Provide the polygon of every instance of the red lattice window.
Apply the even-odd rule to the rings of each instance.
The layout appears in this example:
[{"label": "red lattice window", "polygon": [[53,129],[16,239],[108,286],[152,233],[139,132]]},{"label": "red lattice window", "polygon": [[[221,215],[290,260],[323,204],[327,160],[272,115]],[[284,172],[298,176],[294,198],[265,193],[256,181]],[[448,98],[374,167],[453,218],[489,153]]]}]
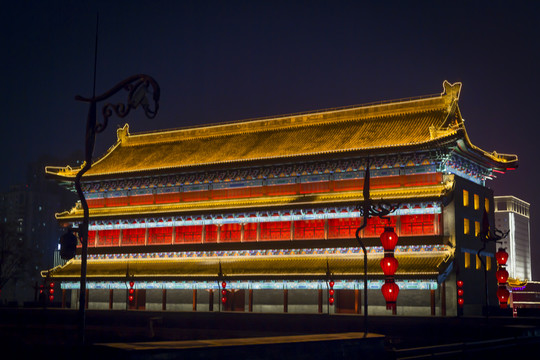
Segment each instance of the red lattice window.
[{"label": "red lattice window", "polygon": [[244,236],[243,241],[256,241],[257,239],[257,223],[247,223],[245,224],[244,225]]},{"label": "red lattice window", "polygon": [[296,184],[288,184],[286,185],[275,185],[267,186],[266,189],[267,194],[271,196],[280,195],[292,195],[297,193],[297,189]]},{"label": "red lattice window", "polygon": [[120,234],[120,230],[102,230],[98,231],[98,239],[97,246],[118,246],[119,244]]},{"label": "red lattice window", "polygon": [[372,178],[370,181],[370,187],[371,189],[392,188],[399,187],[400,185],[400,176],[387,176],[389,177]]},{"label": "red lattice window", "polygon": [[146,194],[148,195],[140,195],[130,196],[129,199],[131,205],[144,205],[153,204],[154,202],[154,195],[150,194]]},{"label": "red lattice window", "polygon": [[332,239],[339,238],[356,238],[356,230],[361,226],[362,222],[362,218],[342,218],[338,219],[328,219],[328,238]]},{"label": "red lattice window", "polygon": [[149,228],[148,237],[148,244],[171,244],[172,242],[173,227],[156,227],[154,228]]},{"label": "red lattice window", "polygon": [[241,224],[224,224],[221,226],[220,233],[220,242],[240,242],[241,240]]},{"label": "red lattice window", "polygon": [[136,228],[134,229],[124,229],[122,233],[122,245],[126,246],[133,245],[144,245],[145,243],[146,228]]},{"label": "red lattice window", "polygon": [[330,183],[327,181],[323,182],[304,183],[300,184],[300,193],[303,194],[315,193],[328,192],[330,191]]},{"label": "red lattice window", "polygon": [[264,222],[260,223],[260,241],[268,241],[291,240],[291,222],[285,221],[283,222]]},{"label": "red lattice window", "polygon": [[208,200],[209,198],[209,191],[194,191],[192,192],[186,192],[182,193],[182,200],[185,201],[193,201]]},{"label": "red lattice window", "polygon": [[87,203],[89,208],[98,208],[105,207],[106,205],[106,203],[105,198],[98,198],[96,199],[87,199]]},{"label": "red lattice window", "polygon": [[171,203],[176,203],[180,201],[180,193],[165,193],[163,194],[156,194],[155,196],[155,200],[156,204]]},{"label": "red lattice window", "polygon": [[205,225],[205,238],[204,242],[209,243],[215,243],[217,242],[218,234],[218,226],[216,225]]},{"label": "red lattice window", "polygon": [[181,226],[175,228],[175,243],[179,244],[180,243],[201,243],[202,239],[202,235],[203,227],[202,225],[193,225],[191,226]]},{"label": "red lattice window", "polygon": [[395,229],[396,227],[396,220],[397,220],[396,216],[390,216],[383,219],[376,217],[372,217],[368,218],[366,226],[363,231],[364,232],[363,237],[378,237],[384,232],[384,228],[389,226]]},{"label": "red lattice window", "polygon": [[404,176],[402,178],[402,186],[418,186],[431,185],[438,184],[442,182],[442,173],[429,173],[425,174],[419,174]]},{"label": "red lattice window", "polygon": [[324,220],[305,220],[301,221],[294,221],[294,240],[313,239],[325,239],[325,229]]},{"label": "red lattice window", "polygon": [[419,215],[402,215],[400,218],[401,225],[399,235],[402,236],[429,235],[436,235],[438,231],[438,227],[435,223],[439,221],[439,214],[421,214]]},{"label": "red lattice window", "polygon": [[[96,245],[96,241],[95,243],[97,231],[96,233],[96,231],[89,230],[88,233],[88,246],[91,247],[95,247]],[[82,247],[82,245],[79,240],[77,243],[77,247]]]},{"label": "red lattice window", "polygon": [[338,180],[334,181],[334,190],[337,191],[347,191],[362,190],[363,188],[363,179],[351,179],[349,180]]},{"label": "red lattice window", "polygon": [[106,206],[109,207],[126,206],[129,204],[129,200],[128,197],[111,197],[105,199]]}]

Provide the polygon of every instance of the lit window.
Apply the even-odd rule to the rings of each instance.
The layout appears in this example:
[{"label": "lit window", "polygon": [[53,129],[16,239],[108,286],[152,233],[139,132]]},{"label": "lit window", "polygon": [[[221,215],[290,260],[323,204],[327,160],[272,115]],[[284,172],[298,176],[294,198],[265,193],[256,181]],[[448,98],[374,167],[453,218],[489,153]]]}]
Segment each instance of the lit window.
[{"label": "lit window", "polygon": [[463,206],[467,207],[468,205],[469,207],[469,192],[467,190],[463,190]]},{"label": "lit window", "polygon": [[479,221],[475,221],[475,236],[478,236],[479,235],[481,230],[480,223]]},{"label": "lit window", "polygon": [[470,232],[470,225],[469,220],[470,219],[464,218],[464,234],[469,234]]},{"label": "lit window", "polygon": [[470,268],[470,253],[465,252],[464,255],[464,266],[466,269]]},{"label": "lit window", "polygon": [[487,198],[485,198],[485,210],[488,214],[490,210],[489,205],[489,199]]},{"label": "lit window", "polygon": [[491,258],[490,256],[486,256],[486,270],[489,271],[491,270]]},{"label": "lit window", "polygon": [[479,195],[475,194],[474,195],[474,209],[477,210],[481,207],[480,206],[479,203],[480,205]]},{"label": "lit window", "polygon": [[482,268],[481,261],[480,257],[477,254],[476,257],[476,270],[480,270]]}]

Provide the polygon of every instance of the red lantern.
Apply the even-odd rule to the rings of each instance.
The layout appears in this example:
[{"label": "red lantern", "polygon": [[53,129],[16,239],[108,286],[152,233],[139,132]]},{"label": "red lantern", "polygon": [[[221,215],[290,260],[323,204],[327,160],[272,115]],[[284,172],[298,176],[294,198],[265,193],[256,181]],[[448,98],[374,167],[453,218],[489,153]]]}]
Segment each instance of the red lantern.
[{"label": "red lantern", "polygon": [[497,261],[499,265],[505,265],[507,262],[508,258],[508,254],[505,250],[504,248],[499,248],[496,254],[495,254]]},{"label": "red lantern", "polygon": [[506,286],[500,286],[497,291],[497,296],[499,300],[501,309],[505,309],[507,308],[507,304],[509,297],[509,292],[506,288]]},{"label": "red lantern", "polygon": [[463,297],[464,293],[464,290],[462,289],[463,285],[463,281],[462,280],[458,280],[457,282],[456,280],[457,289],[457,293],[458,297],[457,302],[459,306],[459,307],[463,307],[464,301]]},{"label": "red lantern", "polygon": [[388,279],[383,285],[381,289],[383,295],[386,301],[387,309],[388,310],[394,309],[396,305],[396,301],[399,293],[399,287],[392,279]]},{"label": "red lantern", "polygon": [[393,251],[398,241],[398,237],[396,233],[394,231],[393,227],[385,227],[385,228],[384,232],[380,235],[380,240],[385,251]]},{"label": "red lantern", "polygon": [[334,293],[335,293],[333,288],[335,284],[333,280],[330,280],[328,284],[329,284],[329,296],[328,301],[330,305],[334,305],[333,304],[335,300],[333,297]]},{"label": "red lantern", "polygon": [[380,261],[380,265],[382,269],[385,276],[390,276],[394,275],[398,267],[398,262],[396,258],[392,256],[386,256]]},{"label": "red lantern", "polygon": [[134,285],[135,284],[134,281],[130,281],[129,284],[130,288],[128,290],[129,297],[128,295],[129,302],[133,302],[134,300],[134,296],[135,292]]},{"label": "red lantern", "polygon": [[226,284],[227,285],[225,281],[223,281],[221,285],[223,287],[221,288],[226,288]]},{"label": "red lantern", "polygon": [[50,283],[49,284],[49,300],[52,302],[54,299],[54,283],[52,282]]},{"label": "red lantern", "polygon": [[498,281],[499,284],[506,284],[509,276],[508,270],[507,272],[502,266],[500,269],[496,271],[496,277]]},{"label": "red lantern", "polygon": [[222,303],[225,304],[227,300],[227,299],[225,296],[221,298]]},{"label": "red lantern", "polygon": [[227,290],[223,289],[221,292],[223,296],[226,296],[227,292]]}]

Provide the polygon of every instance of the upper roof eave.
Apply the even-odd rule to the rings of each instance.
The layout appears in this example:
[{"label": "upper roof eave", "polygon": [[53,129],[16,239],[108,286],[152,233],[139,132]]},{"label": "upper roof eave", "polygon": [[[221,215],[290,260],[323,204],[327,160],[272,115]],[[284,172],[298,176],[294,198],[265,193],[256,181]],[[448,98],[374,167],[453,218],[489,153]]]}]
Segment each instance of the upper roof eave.
[{"label": "upper roof eave", "polygon": [[[386,119],[402,119],[407,114],[420,114],[435,110],[441,112],[435,126],[439,127],[446,121],[447,113],[453,109],[459,98],[461,83],[450,84],[446,80],[443,84],[444,91],[440,95],[378,103],[335,109],[319,110],[305,113],[242,121],[224,124],[210,125],[174,130],[135,134],[131,135],[127,126],[117,130],[118,142],[109,149],[105,155],[95,161],[92,168],[85,174],[84,179],[98,178],[128,174],[168,171],[180,169],[214,167],[281,159],[285,160],[315,156],[321,156],[353,151],[357,152],[388,151],[387,147],[370,146],[370,144],[379,144],[377,140],[361,141],[364,143],[349,142],[343,147],[329,139],[323,147],[319,148],[314,144],[308,143],[308,153],[305,149],[289,150],[287,156],[261,156],[261,150],[251,151],[238,158],[233,155],[224,161],[214,161],[220,159],[211,159],[207,162],[189,161],[182,163],[184,157],[164,161],[165,167],[159,167],[144,169],[152,161],[144,161],[144,166],[128,166],[121,170],[115,171],[120,165],[112,159],[108,160],[117,150],[135,146],[181,142],[196,139],[201,144],[224,136],[241,135],[244,140],[244,135],[263,132],[265,137],[268,132],[297,129],[317,128],[331,124],[333,129],[335,124],[362,121],[363,125]],[[79,169],[46,167],[46,173],[54,178],[74,178]],[[411,147],[416,142],[421,146],[430,140],[428,130],[423,128],[423,136],[414,140],[402,141],[395,143],[390,142],[386,145],[400,144],[394,148]],[[399,128],[399,133],[406,137],[409,132]],[[294,137],[288,141],[298,141],[302,137]],[[345,126],[344,133],[351,133]],[[230,140],[242,143],[238,138]],[[323,136],[327,136],[327,131],[322,131]],[[250,137],[259,141],[259,137]],[[358,131],[358,124],[353,130]],[[399,122],[400,127],[405,123]],[[105,165],[106,160],[111,164]],[[413,126],[418,124],[413,121]],[[140,158],[135,155],[134,159]]]}]

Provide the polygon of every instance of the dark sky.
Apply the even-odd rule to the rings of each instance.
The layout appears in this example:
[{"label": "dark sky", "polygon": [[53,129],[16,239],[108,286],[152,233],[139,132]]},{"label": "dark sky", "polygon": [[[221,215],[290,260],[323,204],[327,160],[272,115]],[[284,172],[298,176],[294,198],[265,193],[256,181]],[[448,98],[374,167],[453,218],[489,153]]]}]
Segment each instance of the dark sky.
[{"label": "dark sky", "polygon": [[[114,120],[98,139],[97,155],[102,154],[116,139],[115,128],[129,120],[131,132],[233,120],[438,93],[442,91],[442,80],[463,82],[460,106],[471,141],[482,149],[519,155],[519,169],[487,183],[499,195],[514,195],[532,204],[532,241],[535,254],[540,253],[536,238],[540,223],[536,206],[540,201],[538,174],[538,88],[540,81],[540,3],[535,1],[476,1],[468,2],[416,1],[375,1],[369,6],[360,1],[140,1],[40,1],[2,1],[0,20],[1,68],[3,72],[0,90],[2,170],[0,191],[6,191],[9,185],[25,181],[27,163],[45,155],[63,158],[82,148],[87,105],[74,100],[75,95],[91,96],[96,15],[99,11],[99,43],[97,73],[97,94],[102,93],[124,78],[137,73],[148,73],[160,83],[162,93],[160,114],[150,122],[139,112],[125,120]],[[540,280],[540,264],[532,268]]]}]

